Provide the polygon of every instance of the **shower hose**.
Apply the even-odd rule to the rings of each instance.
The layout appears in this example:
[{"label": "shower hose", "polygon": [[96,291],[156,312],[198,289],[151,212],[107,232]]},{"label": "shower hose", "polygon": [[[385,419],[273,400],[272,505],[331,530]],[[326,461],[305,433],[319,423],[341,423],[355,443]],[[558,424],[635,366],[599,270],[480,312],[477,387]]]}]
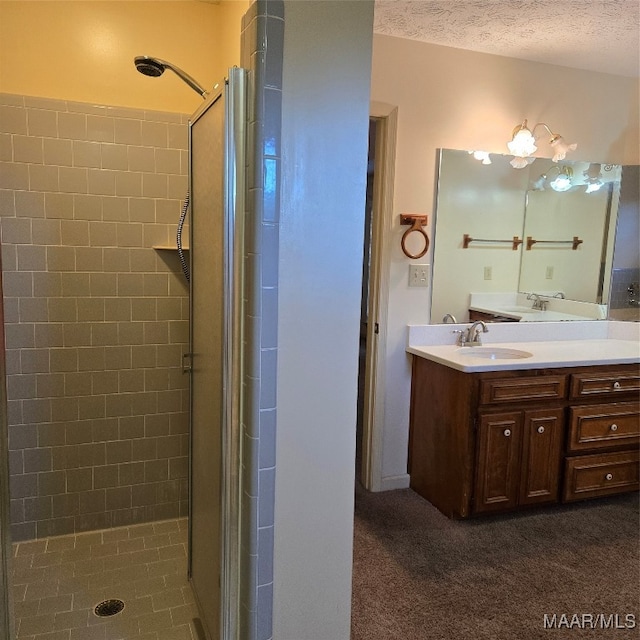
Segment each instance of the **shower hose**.
[{"label": "shower hose", "polygon": [[187,192],[182,209],[177,228],[176,238],[178,254],[182,270],[187,282],[190,282],[190,273],[188,264],[182,246],[182,232],[188,209],[190,200],[190,194]]}]

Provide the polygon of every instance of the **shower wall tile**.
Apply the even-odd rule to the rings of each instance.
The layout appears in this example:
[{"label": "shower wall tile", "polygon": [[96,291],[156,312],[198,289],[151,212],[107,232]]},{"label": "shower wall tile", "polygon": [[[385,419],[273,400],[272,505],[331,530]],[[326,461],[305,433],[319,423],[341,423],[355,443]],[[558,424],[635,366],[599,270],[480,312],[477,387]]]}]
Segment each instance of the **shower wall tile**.
[{"label": "shower wall tile", "polygon": [[182,357],[188,338],[188,290],[175,255],[159,255],[152,246],[172,243],[187,186],[186,163],[187,118],[181,115],[0,94],[0,230],[3,256],[10,432],[11,484],[14,541],[186,515],[187,503],[188,378],[181,373]]},{"label": "shower wall tile", "polygon": [[253,640],[268,640],[272,637],[273,529],[275,465],[277,362],[277,327],[280,160],[282,61],[284,34],[284,4],[279,0],[259,0],[252,4],[242,20],[241,51],[242,66],[249,69],[250,96],[248,110],[247,145],[248,153],[246,170],[247,182],[245,229],[245,309],[244,328],[245,358],[242,477],[243,481],[243,504],[241,508],[241,575],[240,596],[243,637]]},{"label": "shower wall tile", "polygon": [[615,268],[612,273],[610,301],[610,305],[612,309],[620,309],[631,308],[640,306],[640,288],[638,283],[640,282],[640,269],[636,268]]}]

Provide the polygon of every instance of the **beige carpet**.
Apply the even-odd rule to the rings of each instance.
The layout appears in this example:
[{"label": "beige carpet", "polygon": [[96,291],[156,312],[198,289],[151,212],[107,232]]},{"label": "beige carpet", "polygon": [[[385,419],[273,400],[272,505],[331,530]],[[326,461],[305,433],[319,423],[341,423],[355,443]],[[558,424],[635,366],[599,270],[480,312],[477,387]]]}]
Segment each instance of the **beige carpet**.
[{"label": "beige carpet", "polygon": [[[451,521],[411,490],[371,494],[357,487],[356,502],[352,623],[352,640],[576,640],[581,638],[623,640],[640,638],[640,584],[638,494],[467,521]],[[544,629],[544,614],[552,624],[555,613],[557,628]],[[606,629],[597,614],[605,614]],[[593,614],[593,629],[589,618],[582,614]]]}]

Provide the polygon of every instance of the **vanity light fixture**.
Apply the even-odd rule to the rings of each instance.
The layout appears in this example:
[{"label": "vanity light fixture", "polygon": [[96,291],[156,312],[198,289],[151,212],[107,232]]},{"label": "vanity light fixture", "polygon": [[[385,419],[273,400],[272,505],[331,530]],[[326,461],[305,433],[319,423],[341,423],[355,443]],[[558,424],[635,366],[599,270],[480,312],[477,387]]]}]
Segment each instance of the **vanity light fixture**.
[{"label": "vanity light fixture", "polygon": [[533,161],[532,155],[537,150],[535,132],[538,127],[544,127],[550,135],[549,143],[552,147],[554,151],[553,162],[557,162],[565,158],[567,152],[577,149],[577,144],[567,144],[563,138],[559,134],[552,132],[550,128],[544,123],[538,123],[531,129],[528,128],[526,118],[522,124],[518,125],[513,129],[512,138],[507,144],[508,149],[514,156],[511,165],[515,168],[524,168]]},{"label": "vanity light fixture", "polygon": [[482,161],[482,164],[487,165],[492,164],[490,157],[489,152],[475,150],[477,151],[469,151],[468,153],[473,156],[476,160]]}]

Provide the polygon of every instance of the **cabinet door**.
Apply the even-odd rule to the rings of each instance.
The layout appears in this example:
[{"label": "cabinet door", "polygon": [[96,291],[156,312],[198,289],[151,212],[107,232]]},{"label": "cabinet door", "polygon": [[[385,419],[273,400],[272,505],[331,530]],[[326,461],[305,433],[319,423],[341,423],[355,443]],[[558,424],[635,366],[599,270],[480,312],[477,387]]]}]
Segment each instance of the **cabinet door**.
[{"label": "cabinet door", "polygon": [[557,502],[559,498],[559,483],[561,464],[563,433],[563,409],[558,408],[528,411],[524,413],[522,455],[519,500],[519,504],[528,504]]},{"label": "cabinet door", "polygon": [[522,412],[506,412],[480,416],[478,430],[478,460],[475,490],[474,512],[479,513],[502,510],[516,506],[518,498],[519,468],[522,437]]}]

